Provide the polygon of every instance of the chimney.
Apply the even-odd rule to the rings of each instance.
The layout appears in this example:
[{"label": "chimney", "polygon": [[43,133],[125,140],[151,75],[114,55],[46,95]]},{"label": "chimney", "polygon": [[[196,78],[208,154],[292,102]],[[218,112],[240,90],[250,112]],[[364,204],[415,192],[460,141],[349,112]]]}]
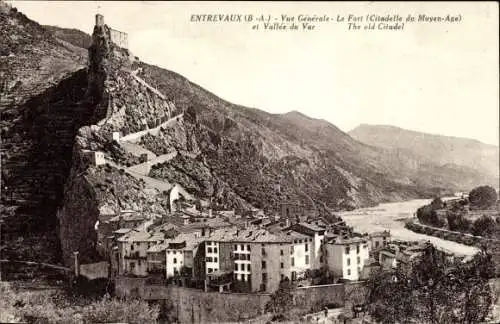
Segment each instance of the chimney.
[{"label": "chimney", "polygon": [[79,253],[80,252],[77,251],[73,252],[74,256],[74,269],[75,277],[78,277],[80,274],[80,268],[79,259],[78,257]]}]

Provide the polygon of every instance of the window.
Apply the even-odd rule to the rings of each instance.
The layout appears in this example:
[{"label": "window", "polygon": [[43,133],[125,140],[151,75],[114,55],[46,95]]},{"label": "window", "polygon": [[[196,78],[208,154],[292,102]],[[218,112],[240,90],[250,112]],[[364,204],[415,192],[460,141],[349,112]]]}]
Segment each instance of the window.
[{"label": "window", "polygon": [[309,264],[309,255],[306,255],[305,258],[305,264]]},{"label": "window", "polygon": [[266,261],[262,261],[262,269],[266,269]]},{"label": "window", "polygon": [[236,251],[238,246],[236,245],[234,245],[234,250]]},{"label": "window", "polygon": [[210,247],[208,247],[207,250],[208,253],[212,253],[212,248]]},{"label": "window", "polygon": [[305,246],[305,250],[307,253],[308,249],[308,245],[306,242]]},{"label": "window", "polygon": [[356,247],[356,253],[359,254],[360,252],[360,247],[359,243]]},{"label": "window", "polygon": [[251,251],[250,245],[247,245],[247,251]]},{"label": "window", "polygon": [[282,270],[284,268],[284,264],[282,261],[280,265],[281,267]]},{"label": "window", "polygon": [[213,250],[214,253],[218,253],[217,247],[214,247]]},{"label": "window", "polygon": [[283,256],[284,254],[282,248],[280,251],[280,255]]},{"label": "window", "polygon": [[350,266],[350,258],[347,258],[347,265]]},{"label": "window", "polygon": [[294,259],[292,256],[291,261],[291,266],[295,266]]},{"label": "window", "polygon": [[262,248],[262,255],[265,256],[266,254],[265,248]]},{"label": "window", "polygon": [[244,250],[244,245],[242,244],[241,243],[240,247],[243,252]]},{"label": "window", "polygon": [[216,257],[214,257],[213,262],[218,262],[218,258]]},{"label": "window", "polygon": [[176,254],[176,251],[174,249],[173,254]]},{"label": "window", "polygon": [[281,281],[283,281],[285,277],[283,276],[285,275],[281,274]]},{"label": "window", "polygon": [[267,273],[262,273],[262,282],[267,283]]},{"label": "window", "polygon": [[359,267],[356,269],[358,270],[358,274],[361,274],[361,268]]},{"label": "window", "polygon": [[250,261],[250,254],[247,254],[246,257],[247,260]]},{"label": "window", "polygon": [[131,251],[134,251],[134,244],[132,243],[131,247]]},{"label": "window", "polygon": [[238,271],[238,264],[235,263],[234,266],[234,270],[237,271]]},{"label": "window", "polygon": [[347,269],[347,275],[351,276],[349,275],[351,275],[351,270],[349,269]]},{"label": "window", "polygon": [[290,250],[290,254],[293,254],[294,252],[294,246],[292,245]]},{"label": "window", "polygon": [[358,255],[357,260],[358,265],[360,262],[360,257]]},{"label": "window", "polygon": [[206,260],[208,262],[212,262],[212,257],[207,257]]},{"label": "window", "polygon": [[379,241],[375,241],[375,247],[379,247]]},{"label": "window", "polygon": [[213,271],[213,269],[212,268],[208,268],[208,273],[212,273]]},{"label": "window", "polygon": [[350,252],[350,248],[348,245],[345,249],[345,254],[349,254]]},{"label": "window", "polygon": [[175,258],[173,258],[173,263],[176,264],[177,263],[177,259]]},{"label": "window", "polygon": [[247,264],[247,271],[251,271],[251,265],[249,264]]}]

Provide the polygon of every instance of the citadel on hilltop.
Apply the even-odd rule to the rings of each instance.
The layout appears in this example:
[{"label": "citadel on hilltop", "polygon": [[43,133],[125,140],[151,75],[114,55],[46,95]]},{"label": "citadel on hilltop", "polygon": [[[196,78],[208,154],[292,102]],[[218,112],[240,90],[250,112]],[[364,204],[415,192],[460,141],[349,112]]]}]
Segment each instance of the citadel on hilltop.
[{"label": "citadel on hilltop", "polygon": [[104,16],[100,14],[96,14],[95,19],[95,26],[98,27],[107,27],[108,36],[111,41],[118,46],[125,49],[128,49],[128,34],[111,28],[104,23]]}]

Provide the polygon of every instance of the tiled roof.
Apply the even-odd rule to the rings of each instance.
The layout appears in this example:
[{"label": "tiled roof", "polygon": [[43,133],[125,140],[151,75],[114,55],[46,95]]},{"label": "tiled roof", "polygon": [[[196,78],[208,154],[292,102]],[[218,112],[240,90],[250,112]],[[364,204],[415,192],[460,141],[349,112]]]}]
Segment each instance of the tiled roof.
[{"label": "tiled roof", "polygon": [[125,234],[131,231],[133,229],[125,228],[121,228],[117,230],[112,233],[121,234]]},{"label": "tiled roof", "polygon": [[160,232],[154,233],[156,232],[148,232],[144,230],[133,230],[119,238],[118,241],[123,242],[155,242],[164,240],[164,234]]},{"label": "tiled roof", "polygon": [[370,236],[373,237],[377,237],[390,236],[390,231],[376,231],[378,232],[374,232],[370,233]]},{"label": "tiled roof", "polygon": [[309,236],[302,233],[296,232],[298,231],[290,230],[284,230],[283,233],[293,239],[309,239]]},{"label": "tiled roof", "polygon": [[338,244],[340,245],[347,244],[366,243],[368,239],[368,237],[349,237],[335,236],[326,243],[331,244]]},{"label": "tiled roof", "polygon": [[242,230],[221,239],[221,241],[232,242],[243,242],[266,243],[279,243],[283,242],[287,243],[292,242],[293,238],[286,234],[281,232],[271,233],[265,229],[251,228],[250,229]]},{"label": "tiled roof", "polygon": [[162,243],[156,244],[154,245],[146,251],[152,253],[165,251],[167,249],[169,242],[168,240]]},{"label": "tiled roof", "polygon": [[324,228],[319,226],[313,223],[301,222],[300,221],[299,225],[316,232],[323,231],[326,229]]}]

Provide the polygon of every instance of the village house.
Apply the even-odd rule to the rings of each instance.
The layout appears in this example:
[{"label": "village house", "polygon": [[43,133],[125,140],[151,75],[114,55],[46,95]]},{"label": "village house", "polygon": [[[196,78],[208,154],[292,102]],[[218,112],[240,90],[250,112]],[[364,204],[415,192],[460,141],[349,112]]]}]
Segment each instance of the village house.
[{"label": "village house", "polygon": [[363,270],[365,262],[369,259],[369,237],[367,236],[346,235],[344,236],[338,235],[328,239],[328,240],[324,246],[324,250],[327,268],[336,276],[342,279],[347,280],[355,281],[359,280]]},{"label": "village house", "polygon": [[326,230],[326,228],[318,225],[320,223],[306,222],[303,222],[292,225],[289,229],[307,236],[309,238],[308,245],[311,245],[305,247],[309,252],[310,259],[308,263],[310,269],[319,269],[323,264],[322,245],[324,241]]},{"label": "village house", "polygon": [[377,251],[385,247],[390,241],[390,231],[380,231],[378,232],[374,232],[370,234],[369,233],[370,241],[369,239],[370,246],[370,250],[373,252]]},{"label": "village house", "polygon": [[118,255],[120,261],[118,265],[118,275],[124,275],[139,276],[144,277],[148,275],[147,250],[153,246],[153,245],[163,243],[165,239],[165,235],[160,232],[149,232],[146,230],[135,230],[135,229],[117,239]]}]

